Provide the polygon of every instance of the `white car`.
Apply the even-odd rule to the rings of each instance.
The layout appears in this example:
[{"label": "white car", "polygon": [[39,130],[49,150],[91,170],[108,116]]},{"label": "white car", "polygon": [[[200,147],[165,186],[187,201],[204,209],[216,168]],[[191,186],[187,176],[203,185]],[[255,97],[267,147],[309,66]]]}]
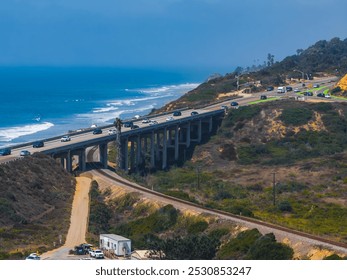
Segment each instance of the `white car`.
[{"label": "white car", "polygon": [[108,135],[113,135],[117,133],[117,130],[115,129],[109,129],[108,131]]},{"label": "white car", "polygon": [[40,260],[41,259],[40,256],[35,253],[31,253],[28,257],[27,256],[25,260]]},{"label": "white car", "polygon": [[158,122],[154,120],[151,120],[149,123],[150,126],[158,124]]},{"label": "white car", "polygon": [[150,123],[150,120],[147,118],[146,118],[142,120],[142,123]]},{"label": "white car", "polygon": [[71,140],[70,136],[66,135],[67,136],[63,136],[61,139],[61,142],[66,142],[71,141]]},{"label": "white car", "polygon": [[103,252],[99,249],[94,249],[96,250],[91,250],[90,252],[90,256],[98,259],[103,259],[104,257],[104,256]]},{"label": "white car", "polygon": [[325,98],[329,98],[330,100],[331,96],[330,94],[329,94],[325,94]]},{"label": "white car", "polygon": [[167,118],[166,117],[166,121],[173,121],[175,119],[171,116]]}]

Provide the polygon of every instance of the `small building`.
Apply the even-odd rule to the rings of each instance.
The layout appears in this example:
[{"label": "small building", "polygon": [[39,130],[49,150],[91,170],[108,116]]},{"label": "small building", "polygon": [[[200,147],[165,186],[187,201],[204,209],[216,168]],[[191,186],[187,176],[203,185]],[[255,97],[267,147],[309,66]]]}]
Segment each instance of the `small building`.
[{"label": "small building", "polygon": [[109,251],[108,252],[117,256],[126,256],[131,254],[131,240],[126,238],[125,237],[114,234],[100,234],[100,243],[99,241],[100,247],[103,250]]}]

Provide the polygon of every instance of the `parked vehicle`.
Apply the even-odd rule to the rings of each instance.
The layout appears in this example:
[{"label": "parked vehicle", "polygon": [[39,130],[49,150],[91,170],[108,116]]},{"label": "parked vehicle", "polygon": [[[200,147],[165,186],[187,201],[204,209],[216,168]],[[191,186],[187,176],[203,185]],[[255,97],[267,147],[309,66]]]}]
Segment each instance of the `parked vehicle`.
[{"label": "parked vehicle", "polygon": [[10,155],[11,153],[11,149],[7,148],[2,148],[4,149],[0,149],[0,154],[1,156]]},{"label": "parked vehicle", "polygon": [[32,253],[28,256],[27,256],[25,260],[39,260],[42,258],[40,256],[35,253]]},{"label": "parked vehicle", "polygon": [[23,150],[20,152],[20,156],[28,156],[32,154],[27,150]]},{"label": "parked vehicle", "polygon": [[37,141],[33,143],[33,148],[37,148],[44,147],[44,142],[42,141]]},{"label": "parked vehicle", "polygon": [[103,259],[104,257],[104,256],[103,252],[99,249],[94,249],[96,250],[91,250],[90,252],[90,256],[98,259]]},{"label": "parked vehicle", "polygon": [[102,134],[102,130],[99,128],[97,128],[93,130],[93,134],[95,135],[98,134]]},{"label": "parked vehicle", "polygon": [[71,140],[70,136],[66,135],[67,136],[63,136],[61,139],[61,142],[66,142],[71,141]]},{"label": "parked vehicle", "polygon": [[83,247],[81,246],[75,246],[74,249],[74,254],[77,255],[84,255],[85,253],[85,251]]}]

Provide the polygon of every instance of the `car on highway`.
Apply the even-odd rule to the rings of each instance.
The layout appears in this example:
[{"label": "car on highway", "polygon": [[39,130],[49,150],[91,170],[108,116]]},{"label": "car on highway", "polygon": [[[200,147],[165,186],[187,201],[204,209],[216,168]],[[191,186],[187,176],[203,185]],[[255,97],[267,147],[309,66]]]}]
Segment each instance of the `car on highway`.
[{"label": "car on highway", "polygon": [[325,98],[325,94],[323,93],[319,93],[318,92],[317,97],[320,97]]},{"label": "car on highway", "polygon": [[71,140],[70,136],[66,135],[61,138],[61,142],[66,142],[71,141]]},{"label": "car on highway", "polygon": [[171,116],[169,117],[168,118],[167,116],[166,121],[173,121],[175,119]]},{"label": "car on highway", "polygon": [[173,114],[173,116],[180,116],[183,114],[179,111],[174,111]]},{"label": "car on highway", "polygon": [[267,96],[265,95],[261,95],[260,98],[260,100],[266,100],[267,98]]},{"label": "car on highway", "polygon": [[238,102],[231,102],[231,107],[235,107],[234,108],[239,106]]},{"label": "car on highway", "polygon": [[32,154],[27,150],[23,150],[20,152],[20,156],[28,156]]},{"label": "car on highway", "polygon": [[154,120],[152,120],[148,123],[150,126],[158,124],[158,122]]},{"label": "car on highway", "polygon": [[37,148],[44,147],[44,142],[42,141],[38,141],[34,142],[32,146],[33,148]]},{"label": "car on highway", "polygon": [[288,92],[293,90],[293,88],[289,86],[286,86],[286,91]]},{"label": "car on highway", "polygon": [[99,128],[97,128],[93,130],[93,134],[95,135],[98,134],[102,134],[102,130]]},{"label": "car on highway", "polygon": [[11,149],[7,148],[2,148],[4,149],[0,149],[0,154],[1,156],[10,155],[11,153]]},{"label": "car on highway", "polygon": [[300,92],[300,89],[299,88],[295,88],[294,91],[296,93]]},{"label": "car on highway", "polygon": [[104,258],[104,254],[103,254],[102,250],[98,249],[93,249],[95,250],[91,250],[90,253],[90,257],[96,258],[98,259],[102,259]]},{"label": "car on highway", "polygon": [[192,111],[191,113],[191,117],[192,116],[200,114],[196,111]]},{"label": "car on highway", "polygon": [[133,129],[138,129],[140,127],[138,125],[134,125],[130,128]]},{"label": "car on highway", "polygon": [[313,96],[313,93],[308,91],[306,92],[304,92],[304,96]]},{"label": "car on highway", "polygon": [[149,123],[151,121],[147,118],[146,118],[142,120],[142,123],[146,124],[144,123]]},{"label": "car on highway", "polygon": [[325,98],[326,98],[330,99],[331,97],[331,95],[329,94],[325,94]]},{"label": "car on highway", "polygon": [[314,84],[313,87],[315,88],[319,88],[319,84]]},{"label": "car on highway", "polygon": [[128,122],[124,122],[123,125],[125,127],[131,128],[133,126],[133,122],[129,121]]},{"label": "car on highway", "polygon": [[228,108],[228,106],[226,105],[221,105],[221,109],[227,110]]},{"label": "car on highway", "polygon": [[266,90],[269,91],[273,91],[274,89],[274,87],[272,86],[268,86]]},{"label": "car on highway", "polygon": [[117,130],[115,129],[109,129],[108,131],[108,135],[113,135],[117,133]]}]

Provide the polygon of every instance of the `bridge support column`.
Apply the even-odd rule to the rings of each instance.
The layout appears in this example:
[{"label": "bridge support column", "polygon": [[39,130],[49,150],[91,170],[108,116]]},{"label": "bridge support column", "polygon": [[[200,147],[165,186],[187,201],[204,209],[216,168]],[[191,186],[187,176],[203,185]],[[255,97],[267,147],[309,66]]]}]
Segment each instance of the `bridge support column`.
[{"label": "bridge support column", "polygon": [[126,138],[122,140],[121,144],[122,154],[122,158],[121,169],[128,171],[129,162],[128,161],[128,138]]},{"label": "bridge support column", "polygon": [[201,142],[202,134],[202,123],[201,119],[199,120],[198,121],[198,129],[197,142],[199,143]]},{"label": "bridge support column", "polygon": [[191,124],[189,121],[187,125],[187,129],[186,134],[187,132],[186,139],[186,146],[187,148],[190,147],[191,141],[191,136],[190,138],[191,134]]},{"label": "bridge support column", "polygon": [[139,134],[137,137],[136,153],[136,167],[138,170],[141,163],[141,138]]},{"label": "bridge support column", "polygon": [[160,159],[160,133],[161,132],[157,131],[156,136],[156,161],[159,161]]},{"label": "bridge support column", "polygon": [[102,165],[103,168],[107,168],[108,166],[108,155],[107,144],[100,144],[99,147],[100,161]]},{"label": "bridge support column", "polygon": [[213,128],[213,119],[214,118],[210,117],[209,122],[209,133],[211,133]]},{"label": "bridge support column", "polygon": [[150,158],[151,162],[150,161],[151,168],[155,168],[155,145],[154,141],[155,143],[155,138],[154,131],[152,131],[151,136],[151,143],[150,141],[151,149],[150,147],[151,154]]},{"label": "bridge support column", "polygon": [[131,140],[130,151],[130,169],[133,170],[135,166],[135,144],[133,140]]},{"label": "bridge support column", "polygon": [[175,161],[178,161],[179,155],[179,127],[180,126],[176,125],[175,130],[175,141],[174,146],[175,144],[175,156],[174,154]]},{"label": "bridge support column", "polygon": [[71,173],[72,171],[72,157],[70,149],[67,153],[66,162],[66,167],[65,167],[68,172]]},{"label": "bridge support column", "polygon": [[162,157],[162,169],[166,169],[167,167],[167,128],[164,128],[163,137],[163,149],[162,154],[163,152]]},{"label": "bridge support column", "polygon": [[86,150],[84,149],[82,149],[79,154],[78,157],[79,155],[79,168],[81,172],[84,172],[86,169]]}]

